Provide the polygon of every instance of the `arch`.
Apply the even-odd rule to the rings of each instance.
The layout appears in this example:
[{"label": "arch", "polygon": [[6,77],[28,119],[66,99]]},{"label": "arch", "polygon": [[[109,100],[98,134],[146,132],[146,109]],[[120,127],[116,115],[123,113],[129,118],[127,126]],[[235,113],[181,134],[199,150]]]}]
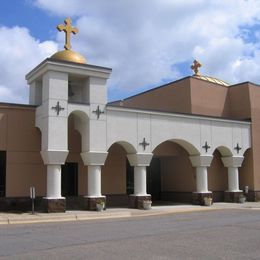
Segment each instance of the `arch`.
[{"label": "arch", "polygon": [[106,202],[108,206],[127,207],[128,205],[128,197],[129,187],[133,185],[134,181],[130,180],[131,185],[129,185],[129,169],[132,174],[130,177],[133,177],[133,169],[128,162],[127,153],[136,153],[136,150],[133,145],[125,141],[119,141],[112,143],[108,150],[108,154],[104,165],[102,169],[102,191],[107,197],[107,202]]},{"label": "arch", "polygon": [[89,118],[87,114],[83,111],[77,110],[75,110],[71,112],[70,113],[68,116],[68,118],[72,116],[76,117],[77,118],[82,121],[82,122],[87,123],[87,121]]},{"label": "arch", "polygon": [[152,153],[154,153],[155,149],[162,144],[168,141],[175,143],[179,145],[186,150],[189,155],[200,155],[200,152],[199,151],[194,145],[187,141],[182,139],[168,139],[170,140],[166,140],[157,145],[153,150]]},{"label": "arch", "polygon": [[147,177],[148,181],[147,188],[147,192],[152,195],[155,200],[159,200],[176,202],[183,203],[192,203],[192,193],[196,188],[195,169],[192,165],[190,158],[189,159],[190,154],[199,154],[199,151],[191,144],[186,141],[178,139],[171,139],[161,143],[152,151],[153,155],[154,155],[149,167],[147,169]]},{"label": "arch", "polygon": [[110,148],[111,147],[115,144],[118,144],[122,146],[126,152],[128,154],[132,154],[137,153],[137,151],[135,147],[130,143],[126,141],[117,141],[113,143],[112,143],[108,149],[107,148],[107,152]]},{"label": "arch", "polygon": [[218,150],[220,153],[222,157],[226,157],[233,156],[233,154],[229,148],[225,146],[220,146],[218,147],[214,150]]},{"label": "arch", "polygon": [[74,129],[80,133],[82,141],[82,151],[86,151],[89,144],[89,120],[88,120],[89,118],[87,114],[85,112],[77,110],[74,110],[74,111],[70,113],[68,119],[68,124],[71,118],[72,120],[73,118],[73,125]]}]

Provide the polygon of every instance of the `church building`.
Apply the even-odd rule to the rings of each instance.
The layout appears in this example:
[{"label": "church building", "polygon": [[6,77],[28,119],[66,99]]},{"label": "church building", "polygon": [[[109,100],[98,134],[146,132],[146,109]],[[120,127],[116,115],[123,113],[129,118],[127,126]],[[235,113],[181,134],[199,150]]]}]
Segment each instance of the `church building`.
[{"label": "church building", "polygon": [[142,208],[144,200],[191,203],[203,205],[205,197],[212,197],[214,202],[238,202],[239,195],[244,194],[250,202],[260,200],[260,86],[249,82],[231,85],[221,80],[200,74],[199,69],[201,64],[197,61],[191,66],[195,74],[113,103],[107,101],[107,82],[113,69],[89,64],[84,57],[71,49],[70,34],[78,31],[67,17],[64,24],[57,26],[58,30],[65,32],[66,39],[65,50],[56,53],[43,61],[26,75],[30,93],[29,105],[19,104],[0,103],[0,210],[30,210],[29,187],[35,187],[36,195],[36,209],[48,212],[63,212],[68,209],[95,210],[97,201],[104,201],[107,207],[127,207]]}]

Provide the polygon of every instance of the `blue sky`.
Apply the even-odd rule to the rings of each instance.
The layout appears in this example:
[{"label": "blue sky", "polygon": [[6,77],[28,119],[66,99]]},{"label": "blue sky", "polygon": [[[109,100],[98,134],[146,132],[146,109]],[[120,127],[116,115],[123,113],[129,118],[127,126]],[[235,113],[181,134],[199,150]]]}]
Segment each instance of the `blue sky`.
[{"label": "blue sky", "polygon": [[123,98],[137,93],[192,74],[190,66],[194,58],[198,59],[203,65],[200,73],[217,77],[231,83],[250,81],[260,85],[260,1],[252,0],[136,0],[46,0],[2,0],[0,14],[0,39],[1,43],[0,66],[0,102],[28,103],[28,89],[24,75],[40,62],[62,48],[65,36],[56,30],[56,25],[62,23],[67,16],[72,17],[74,25],[79,28],[79,34],[72,39],[73,49],[87,57],[88,63],[103,66],[111,67],[113,71],[108,83],[108,94],[110,101]]}]

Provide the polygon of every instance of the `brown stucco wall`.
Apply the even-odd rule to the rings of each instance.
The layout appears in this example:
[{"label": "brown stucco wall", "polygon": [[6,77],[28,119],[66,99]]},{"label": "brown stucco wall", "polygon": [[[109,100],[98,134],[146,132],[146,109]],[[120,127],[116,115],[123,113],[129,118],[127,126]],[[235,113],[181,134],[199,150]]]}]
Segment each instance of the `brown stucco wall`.
[{"label": "brown stucco wall", "polygon": [[228,92],[230,103],[230,117],[232,118],[241,120],[246,119],[250,119],[251,117],[250,94],[249,96],[249,84],[247,83],[243,83],[233,86],[229,87],[229,94]]},{"label": "brown stucco wall", "polygon": [[260,90],[259,86],[257,86],[250,84],[249,87],[250,98],[251,108],[252,131],[252,144],[253,166],[254,184],[253,189],[259,191],[260,189],[260,137],[260,101],[259,103],[260,97]]},{"label": "brown stucco wall", "polygon": [[[191,109],[190,98],[190,78],[184,78],[184,79],[169,84],[137,95],[121,101],[122,106],[134,108],[148,109],[155,110],[171,112],[189,113]],[[115,102],[114,105],[119,105],[120,102]]]},{"label": "brown stucco wall", "polygon": [[115,144],[110,147],[108,154],[105,164],[102,168],[102,193],[105,194],[126,194],[126,153],[124,149],[121,145],[117,144]]},{"label": "brown stucco wall", "polygon": [[216,150],[213,154],[213,158],[210,167],[208,167],[208,187],[209,191],[224,191],[228,190],[228,169],[225,167],[224,166],[221,160],[221,154]]},{"label": "brown stucco wall", "polygon": [[253,169],[253,161],[252,148],[249,148],[244,154],[244,159],[242,165],[239,169],[239,188],[242,190],[246,189],[245,188],[245,186],[249,186],[249,187],[251,191],[254,186],[254,182]]},{"label": "brown stucco wall", "polygon": [[228,92],[228,87],[212,83],[192,77],[190,81],[191,111],[192,114],[203,115],[218,117],[229,117],[230,115],[229,98],[227,94]]},{"label": "brown stucco wall", "polygon": [[161,188],[162,192],[191,192],[195,191],[196,184],[195,183],[195,173],[194,169],[191,164],[188,157],[184,155],[185,151],[184,151],[179,155],[181,156],[173,157],[160,157],[161,161]]},{"label": "brown stucco wall", "polygon": [[37,196],[41,196],[45,195],[46,186],[45,169],[40,155],[41,135],[39,130],[34,127],[35,109],[29,106],[1,105],[0,108],[0,149],[7,151],[6,184],[6,197],[29,196],[29,190],[30,186],[35,186]]}]

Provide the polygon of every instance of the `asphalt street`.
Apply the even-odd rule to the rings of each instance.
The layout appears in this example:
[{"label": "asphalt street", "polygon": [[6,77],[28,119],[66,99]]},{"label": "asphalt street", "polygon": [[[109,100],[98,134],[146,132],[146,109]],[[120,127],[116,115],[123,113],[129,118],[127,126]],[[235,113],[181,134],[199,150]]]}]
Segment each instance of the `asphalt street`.
[{"label": "asphalt street", "polygon": [[67,222],[18,225],[6,225],[0,226],[0,259],[114,259],[210,259],[260,259],[260,209],[228,209],[199,212],[183,213],[166,215],[134,218],[93,220],[77,222]]}]

